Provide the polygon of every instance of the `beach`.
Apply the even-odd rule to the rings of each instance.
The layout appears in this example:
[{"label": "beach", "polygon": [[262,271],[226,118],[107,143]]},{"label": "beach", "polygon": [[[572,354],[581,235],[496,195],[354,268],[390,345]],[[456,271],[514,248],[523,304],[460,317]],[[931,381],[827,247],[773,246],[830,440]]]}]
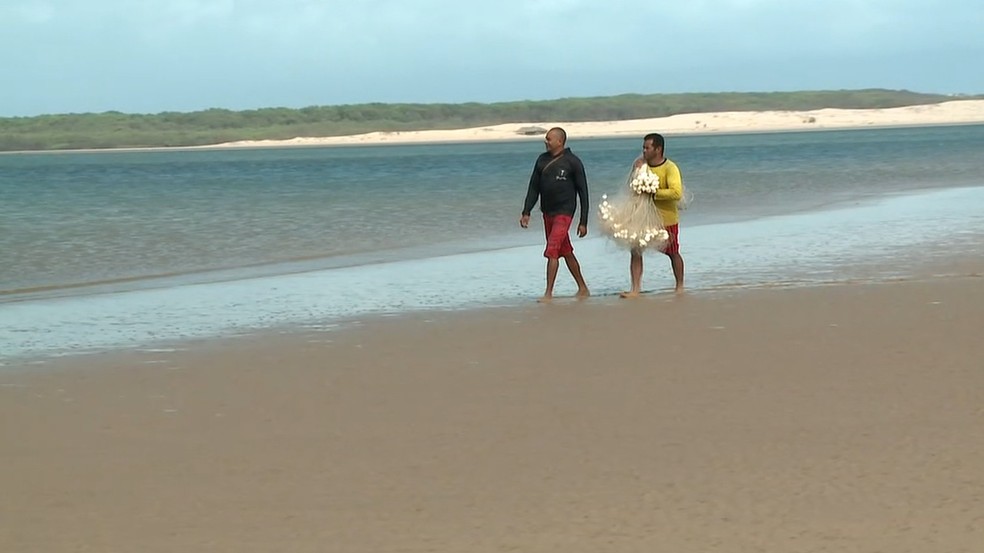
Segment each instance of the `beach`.
[{"label": "beach", "polygon": [[[826,109],[795,111],[740,111],[682,114],[665,117],[617,121],[587,122],[543,121],[504,124],[463,129],[392,132],[375,132],[357,135],[325,137],[296,137],[291,139],[241,141],[205,146],[201,148],[352,145],[478,142],[487,141],[541,140],[544,131],[555,126],[563,127],[570,137],[579,139],[592,138],[641,137],[651,131],[670,135],[797,131],[983,123],[984,119],[984,100],[955,100],[936,104],[877,109]],[[523,129],[531,129],[527,136]],[[544,129],[539,133],[532,129]]]},{"label": "beach", "polygon": [[635,301],[606,297],[450,313],[418,313],[371,319],[335,332],[310,330],[188,342],[184,348],[120,352],[52,361],[42,368],[9,368],[0,373],[0,439],[5,467],[0,473],[0,549],[7,551],[425,552],[770,551],[799,552],[972,552],[984,542],[984,377],[979,329],[984,328],[984,265],[979,260],[950,258],[910,278],[867,284],[728,291],[682,296],[655,293]]},{"label": "beach", "polygon": [[6,86],[0,94],[0,553],[984,553],[984,71],[984,1],[918,6],[900,2],[435,2],[58,2],[17,0],[0,4]]},{"label": "beach", "polygon": [[[976,552],[984,539],[984,342],[984,228],[980,125],[960,125],[952,105],[935,127],[768,134],[764,128],[699,132],[670,141],[697,200],[682,214],[688,293],[675,297],[668,265],[658,253],[647,257],[643,298],[618,299],[628,280],[627,255],[595,232],[574,244],[594,297],[578,302],[564,272],[553,305],[536,304],[543,285],[542,230],[524,231],[515,224],[537,144],[459,138],[461,144],[391,146],[375,137],[362,148],[233,148],[212,150],[11,155],[2,158],[0,215],[13,222],[0,237],[7,261],[0,278],[0,552],[146,551],[402,553],[445,552],[937,552]],[[594,202],[625,174],[648,122],[618,138],[577,141],[577,151],[591,168]],[[869,126],[919,125],[906,107]],[[815,125],[850,125],[813,114]]]}]

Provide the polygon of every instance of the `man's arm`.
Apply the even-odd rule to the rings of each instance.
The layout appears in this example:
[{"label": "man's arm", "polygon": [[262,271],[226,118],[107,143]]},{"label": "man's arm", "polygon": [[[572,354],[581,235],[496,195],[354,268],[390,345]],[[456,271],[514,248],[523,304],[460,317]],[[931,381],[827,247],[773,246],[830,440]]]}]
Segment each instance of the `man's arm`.
[{"label": "man's arm", "polygon": [[580,208],[580,215],[579,226],[587,227],[588,218],[588,210],[589,194],[586,173],[582,162],[578,158],[574,168],[574,185],[579,198]]},{"label": "man's arm", "polygon": [[530,179],[527,195],[525,200],[519,223],[522,228],[528,228],[531,211],[537,202],[540,194],[539,184],[541,171],[539,167],[539,161],[534,166]]},{"label": "man's arm", "polygon": [[683,198],[683,192],[682,177],[678,168],[675,164],[668,167],[667,176],[667,184],[668,188],[665,189],[661,188],[655,192],[654,197],[657,200],[669,200],[678,201]]},{"label": "man's arm", "polygon": [[536,204],[539,198],[540,192],[540,170],[538,162],[534,167],[534,168],[530,178],[527,195],[524,204],[522,215],[529,216],[533,208]]}]

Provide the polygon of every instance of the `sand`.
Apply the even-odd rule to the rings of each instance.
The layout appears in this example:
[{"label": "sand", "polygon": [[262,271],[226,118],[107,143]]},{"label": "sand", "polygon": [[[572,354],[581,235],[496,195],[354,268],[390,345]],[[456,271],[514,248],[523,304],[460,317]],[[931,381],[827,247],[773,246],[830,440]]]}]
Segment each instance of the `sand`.
[{"label": "sand", "polygon": [[46,366],[6,367],[0,374],[0,551],[9,552],[477,552],[915,552],[977,552],[984,541],[984,266],[974,260],[952,275],[886,283],[646,297],[631,301],[609,297],[498,309],[377,319],[337,332],[296,332],[191,343],[185,351],[133,352],[65,359]]},{"label": "sand", "polygon": [[550,128],[557,125],[566,129],[570,138],[641,137],[650,132],[660,132],[668,135],[794,131],[984,123],[984,100],[955,100],[936,104],[880,109],[826,109],[802,111],[747,111],[683,114],[659,118],[598,122],[577,122],[545,121],[507,124],[463,129],[401,132],[374,132],[360,135],[329,137],[299,137],[283,140],[240,141],[207,146],[224,148],[251,147],[436,143],[517,140],[542,140],[542,134],[522,135],[518,130],[528,127]]}]

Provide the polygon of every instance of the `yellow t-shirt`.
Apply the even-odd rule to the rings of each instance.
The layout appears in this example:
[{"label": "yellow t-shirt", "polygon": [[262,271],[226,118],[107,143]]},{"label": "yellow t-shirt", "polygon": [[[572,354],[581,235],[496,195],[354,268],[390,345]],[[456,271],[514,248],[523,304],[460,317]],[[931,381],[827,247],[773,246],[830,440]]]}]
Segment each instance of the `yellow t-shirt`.
[{"label": "yellow t-shirt", "polygon": [[676,164],[667,158],[663,163],[655,167],[649,165],[648,170],[659,177],[659,189],[654,195],[654,202],[663,220],[663,224],[667,226],[679,224],[678,202],[683,198],[683,184],[681,174]]}]

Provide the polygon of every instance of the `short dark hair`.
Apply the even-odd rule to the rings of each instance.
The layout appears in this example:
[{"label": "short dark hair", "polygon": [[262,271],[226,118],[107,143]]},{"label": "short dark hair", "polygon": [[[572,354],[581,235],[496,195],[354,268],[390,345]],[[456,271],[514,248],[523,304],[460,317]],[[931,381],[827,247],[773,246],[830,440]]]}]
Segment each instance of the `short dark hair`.
[{"label": "short dark hair", "polygon": [[657,133],[649,133],[644,138],[644,142],[651,141],[654,147],[657,148],[665,149],[665,142],[664,138],[661,134]]},{"label": "short dark hair", "polygon": [[566,145],[567,135],[566,131],[562,128],[558,127],[554,127],[549,130],[546,134],[555,133],[559,134],[561,142]]}]

